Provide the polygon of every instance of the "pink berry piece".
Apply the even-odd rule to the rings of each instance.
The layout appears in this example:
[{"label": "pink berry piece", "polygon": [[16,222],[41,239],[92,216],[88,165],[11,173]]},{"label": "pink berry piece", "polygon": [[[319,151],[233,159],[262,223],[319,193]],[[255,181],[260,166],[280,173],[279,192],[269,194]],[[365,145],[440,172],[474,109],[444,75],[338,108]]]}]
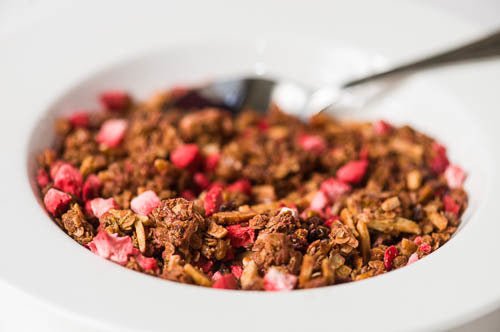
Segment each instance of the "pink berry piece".
[{"label": "pink berry piece", "polygon": [[423,238],[420,236],[416,236],[413,241],[417,246],[421,245],[423,242]]},{"label": "pink berry piece", "polygon": [[218,211],[222,202],[222,187],[219,185],[215,185],[210,188],[207,192],[205,196],[204,203],[205,214],[207,217]]},{"label": "pink berry piece", "polygon": [[88,112],[86,111],[78,111],[71,114],[68,119],[71,125],[75,128],[81,127],[82,128],[86,128],[89,126],[90,122],[90,117]]},{"label": "pink berry piece", "polygon": [[344,182],[355,184],[360,182],[363,178],[367,170],[369,164],[367,160],[354,160],[349,162],[343,166],[339,169],[337,171],[336,175],[338,179]]},{"label": "pink berry piece", "polygon": [[214,153],[207,155],[205,158],[204,166],[206,171],[208,172],[212,172],[215,171],[218,165],[221,155],[218,153]]},{"label": "pink berry piece", "polygon": [[199,188],[203,190],[209,187],[210,185],[210,181],[204,173],[198,172],[193,175],[193,179],[196,184]]},{"label": "pink berry piece", "polygon": [[443,198],[443,203],[445,211],[451,213],[457,217],[458,217],[460,210],[460,205],[456,202],[454,198],[449,195],[445,195]]},{"label": "pink berry piece", "polygon": [[116,209],[120,207],[118,205],[113,198],[103,199],[105,198],[95,198],[91,200],[90,199],[89,204],[90,211],[95,217],[99,218],[107,212],[112,209]]},{"label": "pink berry piece", "polygon": [[109,111],[120,112],[126,110],[131,104],[132,99],[129,94],[124,91],[118,90],[109,90],[102,93],[99,98],[101,103],[105,109]]},{"label": "pink berry piece", "polygon": [[304,150],[318,155],[325,152],[327,147],[326,141],[325,141],[323,137],[316,135],[310,135],[304,134],[300,136],[299,135],[298,142],[300,147]]},{"label": "pink berry piece", "polygon": [[154,191],[148,190],[135,197],[131,201],[131,209],[136,213],[140,215],[147,216],[160,204],[160,200]]},{"label": "pink berry piece", "polygon": [[348,184],[342,181],[338,180],[334,178],[329,178],[321,183],[320,190],[326,195],[329,200],[333,202],[337,200],[339,197],[348,192],[351,190],[351,186]]},{"label": "pink berry piece", "polygon": [[153,271],[157,270],[158,267],[156,259],[151,257],[147,257],[143,255],[142,254],[138,249],[134,248],[132,253],[137,262],[142,269],[142,270],[147,271]]},{"label": "pink berry piece", "polygon": [[457,189],[462,187],[464,182],[466,178],[466,174],[462,168],[456,165],[449,165],[444,172],[444,176],[446,180],[449,187],[453,189]]},{"label": "pink berry piece", "polygon": [[229,185],[226,189],[227,191],[232,192],[239,192],[248,195],[250,195],[252,191],[252,186],[250,181],[246,179],[240,179]]},{"label": "pink berry piece", "polygon": [[106,259],[108,259],[124,266],[127,263],[129,255],[133,254],[134,250],[131,237],[129,236],[120,237],[117,235],[112,235],[108,233],[103,229],[100,229],[98,233],[88,245],[88,246],[92,252]]},{"label": "pink berry piece", "polygon": [[99,196],[99,192],[101,188],[101,182],[99,178],[94,174],[90,174],[86,179],[83,185],[82,194],[82,198],[85,202],[91,199]]},{"label": "pink berry piece", "polygon": [[416,251],[415,253],[414,253],[410,256],[408,260],[407,265],[409,265],[419,260],[419,257]]},{"label": "pink berry piece", "polygon": [[398,253],[398,249],[393,245],[391,245],[385,250],[384,255],[384,265],[386,270],[389,271],[391,270],[393,266],[393,262],[396,257],[397,257]]},{"label": "pink berry piece", "polygon": [[44,197],[44,204],[48,212],[54,216],[57,216],[63,213],[68,207],[72,199],[70,195],[57,189],[52,188],[47,191]]},{"label": "pink berry piece", "polygon": [[392,131],[393,127],[392,125],[387,122],[383,120],[379,120],[373,123],[373,130],[375,134],[379,136],[383,136],[388,134]]},{"label": "pink berry piece", "polygon": [[333,215],[324,222],[324,225],[328,227],[332,227],[331,226],[335,221],[340,220],[340,217],[336,215]]},{"label": "pink berry piece", "polygon": [[237,248],[246,247],[254,242],[254,238],[255,234],[253,229],[250,227],[246,227],[239,225],[232,225],[226,227],[230,241],[232,247]]},{"label": "pink berry piece", "polygon": [[243,267],[240,265],[232,265],[230,266],[231,272],[237,279],[240,279],[243,271]]},{"label": "pink berry piece", "polygon": [[79,170],[73,166],[67,163],[64,163],[57,168],[54,175],[54,187],[74,196],[79,196],[82,189],[83,182],[83,178]]},{"label": "pink berry piece", "polygon": [[197,265],[204,273],[208,274],[211,270],[214,265],[214,262],[205,258],[202,256],[198,262]]},{"label": "pink berry piece", "polygon": [[316,193],[311,201],[310,205],[310,209],[316,211],[320,212],[321,211],[326,207],[328,203],[328,199],[326,195],[323,191],[320,190],[316,192]]},{"label": "pink berry piece", "polygon": [[222,275],[213,283],[212,288],[223,289],[236,289],[238,288],[238,284],[236,279],[233,274],[226,274]]},{"label": "pink berry piece", "polygon": [[119,146],[123,140],[128,126],[128,121],[124,119],[109,119],[104,122],[101,127],[96,137],[96,141],[101,144],[110,148],[115,148]]},{"label": "pink berry piece", "polygon": [[431,246],[427,243],[426,244],[425,242],[421,244],[418,248],[418,250],[425,254],[429,254],[432,250]]},{"label": "pink berry piece", "polygon": [[448,160],[446,148],[442,145],[436,142],[434,142],[432,146],[432,149],[434,153],[434,157],[431,159],[430,164],[431,169],[437,174],[440,174],[445,171],[449,164],[449,160]]},{"label": "pink berry piece", "polygon": [[46,170],[42,168],[41,168],[37,170],[36,179],[38,185],[40,189],[42,189],[48,185],[50,181],[49,175],[48,174]]},{"label": "pink berry piece", "polygon": [[297,282],[297,277],[291,274],[286,273],[282,272],[274,267],[270,267],[264,277],[264,289],[267,291],[287,291],[292,290],[295,286]]},{"label": "pink berry piece", "polygon": [[173,164],[177,167],[183,169],[189,168],[195,166],[199,159],[200,155],[199,154],[199,147],[195,144],[186,144],[178,147],[172,151],[170,158]]},{"label": "pink berry piece", "polygon": [[214,281],[216,281],[222,277],[223,275],[220,271],[216,271],[213,275],[211,279]]},{"label": "pink berry piece", "polygon": [[196,195],[190,190],[185,190],[180,193],[180,195],[181,197],[187,200],[192,201],[196,199]]}]

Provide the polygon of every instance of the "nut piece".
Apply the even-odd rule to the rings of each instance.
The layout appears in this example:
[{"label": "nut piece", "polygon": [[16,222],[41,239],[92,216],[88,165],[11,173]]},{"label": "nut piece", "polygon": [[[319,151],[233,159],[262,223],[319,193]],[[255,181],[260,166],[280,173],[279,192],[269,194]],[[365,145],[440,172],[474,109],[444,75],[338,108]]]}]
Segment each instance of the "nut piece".
[{"label": "nut piece", "polygon": [[385,200],[381,205],[381,208],[385,211],[391,211],[400,206],[400,202],[398,197],[396,196],[395,196]]},{"label": "nut piece", "polygon": [[415,190],[419,188],[421,184],[422,180],[422,175],[420,171],[416,170],[413,170],[406,174],[406,181],[408,189],[413,190]]},{"label": "nut piece", "polygon": [[256,264],[253,260],[249,260],[244,267],[240,280],[241,285],[243,290],[258,290],[263,289],[263,279],[259,276],[258,272],[258,268]]},{"label": "nut piece", "polygon": [[197,285],[208,287],[211,287],[212,283],[212,281],[203,273],[195,268],[190,264],[186,264],[185,266],[184,264],[184,270],[193,280]]},{"label": "nut piece", "polygon": [[228,233],[227,229],[217,224],[213,221],[210,221],[209,228],[208,226],[207,234],[208,234],[218,239],[224,238],[227,234]]},{"label": "nut piece", "polygon": [[428,216],[429,219],[432,223],[439,231],[442,231],[447,228],[448,222],[447,218],[443,215],[437,212],[430,212]]},{"label": "nut piece", "polygon": [[313,256],[305,254],[303,257],[302,263],[299,276],[299,287],[303,288],[303,286],[304,288],[309,280],[310,280],[312,273],[314,265],[314,260]]},{"label": "nut piece", "polygon": [[138,219],[137,218],[134,224],[135,226],[136,235],[140,251],[143,253],[145,252],[146,248],[146,239],[144,227],[142,222]]},{"label": "nut piece", "polygon": [[359,233],[361,250],[363,258],[364,263],[367,263],[369,259],[370,252],[371,246],[370,236],[366,222],[362,220],[359,220],[356,226],[357,229]]}]

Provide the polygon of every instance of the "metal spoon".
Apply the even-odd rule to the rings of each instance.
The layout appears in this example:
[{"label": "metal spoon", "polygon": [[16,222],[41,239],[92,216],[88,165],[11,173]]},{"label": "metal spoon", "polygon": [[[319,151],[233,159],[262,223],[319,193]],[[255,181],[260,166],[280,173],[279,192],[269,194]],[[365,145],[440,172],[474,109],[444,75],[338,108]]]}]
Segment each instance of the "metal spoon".
[{"label": "metal spoon", "polygon": [[215,81],[207,85],[192,90],[177,102],[177,106],[186,107],[213,106],[225,108],[236,114],[245,109],[252,109],[259,112],[266,113],[271,103],[277,104],[283,111],[298,116],[304,120],[317,113],[327,108],[341,106],[343,99],[356,87],[370,82],[387,80],[424,69],[466,61],[488,58],[500,55],[500,31],[497,31],[482,38],[461,46],[367,76],[348,81],[337,87],[328,86],[318,89],[312,89],[297,82],[260,77],[249,77],[227,80]]}]

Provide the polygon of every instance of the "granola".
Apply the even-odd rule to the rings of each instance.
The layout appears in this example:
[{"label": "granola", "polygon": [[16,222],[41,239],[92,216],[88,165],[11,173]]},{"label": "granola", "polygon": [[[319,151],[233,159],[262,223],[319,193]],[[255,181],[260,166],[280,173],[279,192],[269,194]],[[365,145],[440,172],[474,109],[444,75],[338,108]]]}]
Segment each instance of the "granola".
[{"label": "granola", "polygon": [[160,93],[143,102],[134,101],[128,93],[121,91],[107,91],[100,96],[102,112],[79,111],[56,121],[57,139],[54,146],[40,153],[35,177],[47,211],[65,232],[79,243],[98,255],[128,268],[172,281],[223,289],[278,291],[318,287],[360,280],[385,273],[415,262],[441,247],[456,231],[467,205],[467,195],[462,186],[467,176],[459,166],[450,164],[445,147],[432,138],[408,126],[396,127],[384,121],[368,122],[342,122],[321,113],[304,123],[272,106],[265,116],[248,109],[234,117],[226,110],[197,103],[182,103],[186,91],[177,89]]}]

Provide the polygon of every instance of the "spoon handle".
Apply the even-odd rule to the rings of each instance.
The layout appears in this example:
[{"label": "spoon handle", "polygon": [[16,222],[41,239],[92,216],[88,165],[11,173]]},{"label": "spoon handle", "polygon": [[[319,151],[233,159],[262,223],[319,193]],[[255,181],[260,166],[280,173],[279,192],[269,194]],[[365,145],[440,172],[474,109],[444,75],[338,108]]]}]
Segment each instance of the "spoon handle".
[{"label": "spoon handle", "polygon": [[411,72],[432,67],[459,62],[498,56],[500,56],[500,31],[496,31],[496,32],[467,44],[433,55],[392,68],[391,69],[350,81],[344,83],[342,87],[345,88],[352,87],[364,83],[404,73]]}]

